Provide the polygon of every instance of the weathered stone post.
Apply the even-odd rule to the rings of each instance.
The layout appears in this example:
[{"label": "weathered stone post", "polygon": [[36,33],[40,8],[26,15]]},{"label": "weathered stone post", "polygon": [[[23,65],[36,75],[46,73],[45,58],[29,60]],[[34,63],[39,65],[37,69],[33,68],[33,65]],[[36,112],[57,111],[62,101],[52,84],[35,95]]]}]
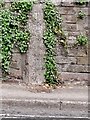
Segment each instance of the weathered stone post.
[{"label": "weathered stone post", "polygon": [[29,83],[33,83],[42,84],[40,83],[44,82],[44,57],[45,51],[43,41],[43,35],[44,27],[43,12],[43,4],[37,3],[35,4],[34,4],[32,12],[30,15],[29,24],[29,28],[31,35],[30,43],[29,45],[29,49],[27,53],[27,59],[28,63],[27,64],[28,69],[27,70],[28,74],[27,75],[28,81]]}]

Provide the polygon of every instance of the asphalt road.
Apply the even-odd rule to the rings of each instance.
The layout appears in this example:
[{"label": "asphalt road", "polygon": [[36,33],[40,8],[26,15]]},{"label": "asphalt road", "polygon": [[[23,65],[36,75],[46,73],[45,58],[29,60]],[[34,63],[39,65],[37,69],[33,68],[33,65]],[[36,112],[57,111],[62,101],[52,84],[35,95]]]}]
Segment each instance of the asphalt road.
[{"label": "asphalt road", "polygon": [[[61,88],[50,93],[33,93],[24,89],[20,88],[20,86],[12,85],[3,85],[2,92],[2,105],[1,114],[4,116],[3,117],[12,117],[6,119],[12,120],[12,119],[19,120],[19,119],[24,120],[74,120],[76,116],[77,119],[79,117],[80,120],[87,120],[86,117],[88,117],[88,90],[85,86],[85,88],[65,88]],[[54,118],[52,118],[48,116],[57,116]],[[64,116],[65,118],[62,119],[60,118]],[[13,117],[17,116],[16,117],[18,118],[11,118]],[[42,117],[37,117],[36,118],[37,115]],[[30,117],[32,116],[36,116],[34,117]],[[1,120],[5,119],[6,118],[4,118]],[[23,116],[22,117],[22,118],[19,117]],[[69,118],[69,119],[66,118],[70,117]],[[45,117],[42,116],[47,116]],[[71,119],[72,117],[73,119]]]},{"label": "asphalt road", "polygon": [[77,117],[87,117],[88,115],[88,105],[84,104],[78,104],[70,103],[72,104],[68,103],[62,103],[61,107],[57,101],[56,105],[54,102],[54,104],[49,102],[50,103],[47,103],[43,102],[45,103],[35,102],[37,101],[33,102],[32,101],[30,102],[18,102],[6,101],[8,102],[4,101],[6,102],[1,102],[3,103],[2,106],[2,112],[3,116],[5,114],[7,116],[23,116],[21,115],[25,116],[24,115],[27,117],[29,115],[33,115],[48,116],[57,116],[74,117],[72,116]]},{"label": "asphalt road", "polygon": [[50,117],[40,118],[35,117],[33,118],[30,117],[26,118],[1,118],[1,120],[90,120],[89,118],[48,118]]}]

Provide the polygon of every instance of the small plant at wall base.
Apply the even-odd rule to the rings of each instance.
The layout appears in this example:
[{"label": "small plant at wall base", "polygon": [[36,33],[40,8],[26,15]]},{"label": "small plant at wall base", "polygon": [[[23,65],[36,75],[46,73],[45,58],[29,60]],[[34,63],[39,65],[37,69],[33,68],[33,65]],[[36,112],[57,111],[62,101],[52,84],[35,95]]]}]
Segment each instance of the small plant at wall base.
[{"label": "small plant at wall base", "polygon": [[85,35],[79,34],[81,35],[77,36],[76,40],[77,40],[76,44],[79,45],[81,45],[82,46],[87,44],[88,43],[88,39]]},{"label": "small plant at wall base", "polygon": [[79,11],[78,16],[79,19],[83,19],[85,17],[85,13],[83,11]]},{"label": "small plant at wall base", "polygon": [[44,17],[46,28],[46,30],[44,34],[44,43],[46,48],[45,61],[45,66],[46,70],[44,75],[46,80],[46,84],[47,82],[50,86],[52,84],[56,84],[58,83],[57,78],[57,70],[55,58],[55,53],[56,41],[56,37],[55,37],[56,35],[60,36],[60,40],[66,41],[64,40],[66,40],[66,36],[65,36],[61,26],[61,17],[59,17],[58,13],[55,7],[56,6],[51,3],[51,2],[47,2],[45,3],[44,12]]},{"label": "small plant at wall base", "polygon": [[21,53],[25,53],[27,51],[28,47],[28,43],[30,38],[30,34],[28,30],[27,30],[25,25],[26,25],[28,17],[28,13],[32,10],[32,2],[23,2],[17,1],[19,2],[13,2],[11,3],[11,7],[7,9],[4,8],[4,9],[0,11],[2,23],[2,30],[1,35],[2,39],[1,43],[2,45],[2,49],[1,53],[2,57],[2,69],[4,73],[8,73],[9,68],[12,55],[12,51],[14,46],[18,48],[20,52]]}]

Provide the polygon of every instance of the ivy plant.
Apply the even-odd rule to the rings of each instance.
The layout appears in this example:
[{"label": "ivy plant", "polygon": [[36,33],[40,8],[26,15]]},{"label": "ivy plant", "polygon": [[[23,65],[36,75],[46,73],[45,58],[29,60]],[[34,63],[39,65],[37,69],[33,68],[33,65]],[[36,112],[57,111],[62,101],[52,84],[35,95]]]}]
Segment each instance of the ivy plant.
[{"label": "ivy plant", "polygon": [[85,17],[85,13],[84,12],[80,10],[78,14],[78,18],[81,19],[83,19]]},{"label": "ivy plant", "polygon": [[88,4],[88,0],[75,0],[75,4],[80,5],[87,5]]},{"label": "ivy plant", "polygon": [[32,2],[23,2],[19,1],[17,2],[13,2],[11,3],[11,7],[7,9],[8,8],[5,8],[0,11],[1,17],[1,23],[2,21],[1,29],[0,42],[2,61],[2,69],[4,73],[8,73],[9,68],[11,59],[12,57],[12,51],[14,47],[17,47],[19,49],[20,53],[26,53],[27,49],[28,49],[28,45],[30,37],[30,34],[27,28],[26,28],[28,17],[29,12],[32,10],[32,4],[33,6]]},{"label": "ivy plant", "polygon": [[87,44],[88,43],[88,39],[85,35],[81,34],[78,36],[77,36],[76,40],[78,41],[75,43],[82,46]]},{"label": "ivy plant", "polygon": [[56,8],[54,4],[51,3],[53,2],[47,1],[49,2],[45,2],[44,13],[44,18],[46,27],[46,31],[44,33],[44,43],[46,48],[45,61],[45,68],[46,70],[44,75],[46,80],[46,83],[51,84],[56,84],[58,83],[57,78],[57,69],[56,64],[55,57],[56,53],[55,55],[56,40],[56,36],[58,36],[62,42],[63,40],[65,44],[66,37],[63,30],[62,29],[61,24],[62,20],[60,15],[59,17],[59,15]]}]

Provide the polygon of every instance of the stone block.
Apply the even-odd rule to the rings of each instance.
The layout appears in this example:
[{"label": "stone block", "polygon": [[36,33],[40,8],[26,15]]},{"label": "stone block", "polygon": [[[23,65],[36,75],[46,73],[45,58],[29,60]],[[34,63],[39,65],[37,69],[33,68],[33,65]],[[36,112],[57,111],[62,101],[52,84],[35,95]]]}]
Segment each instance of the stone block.
[{"label": "stone block", "polygon": [[68,31],[68,36],[72,36],[75,37],[79,35],[80,33],[78,31],[74,32],[70,31],[69,33]]},{"label": "stone block", "polygon": [[68,56],[72,56],[81,57],[85,56],[86,58],[87,54],[87,50],[81,47],[76,48],[72,47],[69,47],[68,50]]},{"label": "stone block", "polygon": [[71,64],[58,64],[57,67],[59,72],[67,72],[80,73],[88,73],[88,71],[89,69],[87,65],[83,65]]},{"label": "stone block", "polygon": [[0,78],[2,78],[2,71],[0,67]]},{"label": "stone block", "polygon": [[9,3],[10,3],[11,0],[4,0],[4,2]]},{"label": "stone block", "polygon": [[90,17],[90,7],[88,7],[88,14]]},{"label": "stone block", "polygon": [[51,0],[53,4],[57,5],[55,6],[61,5],[62,0]]},{"label": "stone block", "polygon": [[64,14],[66,15],[60,15],[62,16],[62,20],[67,23],[76,24],[77,17],[75,16],[77,15],[70,15]]},{"label": "stone block", "polygon": [[88,66],[88,72],[90,75],[90,63]]},{"label": "stone block", "polygon": [[77,64],[81,64],[79,65],[83,64],[81,65],[85,64],[88,65],[88,57],[86,56],[82,57],[77,57]]},{"label": "stone block", "polygon": [[12,61],[11,62],[9,71],[10,75],[10,77],[19,78],[23,77],[22,76],[22,59],[21,54],[17,53],[13,53],[12,57]]},{"label": "stone block", "polygon": [[75,6],[73,2],[73,0],[62,0],[62,6],[64,7],[68,6],[69,7]]},{"label": "stone block", "polygon": [[76,40],[76,37],[74,36],[70,36],[69,35],[68,40]]},{"label": "stone block", "polygon": [[10,67],[16,69],[18,69],[22,66],[19,67],[17,63],[18,62],[14,62],[12,61],[10,65]]},{"label": "stone block", "polygon": [[12,77],[21,79],[22,77],[22,71],[21,70],[13,69],[15,68],[10,68],[9,74],[10,72],[10,77]]},{"label": "stone block", "polygon": [[70,46],[74,45],[76,41],[76,37],[74,36],[68,36],[68,38],[67,42],[68,46]]},{"label": "stone block", "polygon": [[62,7],[58,6],[57,8],[60,14],[63,15],[75,15],[76,13],[75,9],[73,8],[75,7]]},{"label": "stone block", "polygon": [[74,57],[67,57],[61,56],[57,56],[56,59],[57,64],[76,64],[76,58]]},{"label": "stone block", "polygon": [[21,65],[22,61],[21,54],[17,53],[13,53],[15,54],[12,54],[12,59],[10,67],[18,70],[19,69],[21,69]]},{"label": "stone block", "polygon": [[67,72],[65,71],[69,72],[73,72],[82,73],[87,73],[88,71],[88,66],[84,65],[67,65],[67,66],[63,68],[63,71]]},{"label": "stone block", "polygon": [[86,28],[87,30],[88,28],[88,17],[86,15],[83,20],[78,19],[77,21],[76,28],[77,26],[77,31],[84,32]]},{"label": "stone block", "polygon": [[66,52],[64,47],[62,45],[58,44],[57,43],[55,51],[57,56],[62,56],[60,55],[64,56],[67,56],[67,52]]},{"label": "stone block", "polygon": [[70,32],[68,31],[72,32],[70,31],[75,32],[76,32],[77,28],[77,25],[75,24],[70,24],[72,23],[68,24],[64,22],[62,24],[62,28],[67,31]]},{"label": "stone block", "polygon": [[75,80],[82,81],[88,81],[88,73],[80,73],[66,72],[61,72],[61,74],[63,81],[69,80],[68,81],[72,80],[77,81]]},{"label": "stone block", "polygon": [[[84,31],[86,32],[85,35],[89,37],[90,34],[89,29]],[[89,24],[88,23],[88,25],[89,25]]]},{"label": "stone block", "polygon": [[[61,5],[61,1],[63,0],[51,0],[52,3],[56,5],[56,6]],[[44,1],[46,0],[36,0],[35,3],[40,3],[38,4],[42,3],[41,4],[46,2]]]},{"label": "stone block", "polygon": [[[73,0],[67,1],[69,0],[51,0],[51,2],[57,6],[62,6],[60,5],[65,6],[72,6],[74,4],[70,3],[74,1]],[[44,0],[39,0],[35,2],[41,3],[44,3],[46,1]]]}]

